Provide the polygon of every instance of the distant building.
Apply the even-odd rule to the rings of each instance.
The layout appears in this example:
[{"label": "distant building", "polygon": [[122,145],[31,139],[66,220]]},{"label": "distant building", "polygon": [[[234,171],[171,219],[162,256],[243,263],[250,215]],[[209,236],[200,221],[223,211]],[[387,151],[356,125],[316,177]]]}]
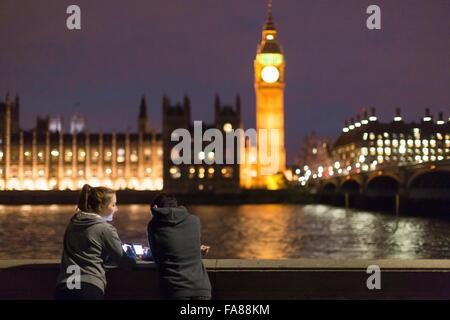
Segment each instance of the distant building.
[{"label": "distant building", "polygon": [[54,133],[57,132],[62,132],[63,130],[62,116],[57,116],[55,117],[51,117],[49,120],[49,122],[48,127],[49,125],[49,131]]},{"label": "distant building", "polygon": [[0,119],[4,119],[8,116],[9,119],[8,126],[6,126],[6,123],[2,122],[0,126],[0,139],[4,142],[2,143],[6,143],[6,131],[13,133],[18,133],[20,129],[19,128],[19,119],[20,107],[19,98],[16,94],[14,101],[11,101],[10,95],[8,92],[6,95],[5,101],[3,102],[0,101]]},{"label": "distant building", "polygon": [[4,102],[0,103],[0,190],[9,189],[23,190],[80,189],[85,182],[94,185],[105,185],[116,189],[159,190],[163,188],[163,165],[162,160],[163,146],[162,135],[148,130],[143,123],[147,121],[145,99],[142,99],[138,121],[139,132],[111,133],[90,133],[86,130],[84,119],[80,118],[72,119],[71,133],[65,133],[62,129],[62,120],[58,118],[37,118],[36,128],[29,130],[21,130],[19,126],[19,97],[11,101],[8,93]]},{"label": "distant building", "polygon": [[[240,168],[236,156],[236,150],[235,148],[232,155],[235,159],[234,164],[219,164],[215,163],[210,165],[206,164],[204,160],[207,158],[213,160],[215,156],[214,152],[206,154],[201,150],[198,154],[194,154],[193,139],[192,142],[190,164],[185,164],[175,165],[172,160],[171,152],[174,146],[178,144],[178,141],[171,141],[171,135],[174,130],[179,128],[183,128],[189,131],[192,137],[194,137],[194,131],[193,122],[191,122],[191,106],[189,97],[185,97],[182,105],[171,105],[170,100],[164,96],[163,107],[163,130],[164,150],[164,189],[171,192],[233,192],[240,188]],[[215,128],[221,130],[223,137],[223,154],[226,155],[229,151],[226,147],[225,135],[227,131],[234,129],[241,128],[240,107],[240,99],[237,98],[235,108],[228,105],[221,105],[219,97],[216,95],[215,104],[215,116],[213,124],[207,124],[203,123],[203,132],[210,128]],[[203,142],[202,150],[211,142]],[[193,164],[196,156],[200,164]]]},{"label": "distant building", "polygon": [[427,108],[422,121],[408,123],[403,120],[399,109],[396,110],[396,114],[392,121],[385,123],[379,121],[373,108],[370,117],[365,111],[364,116],[346,121],[341,133],[331,149],[331,165],[329,162],[322,165],[322,173],[320,177],[318,169],[312,170],[308,173],[302,172],[303,183],[311,179],[323,178],[339,175],[344,176],[378,170],[388,167],[398,167],[426,163],[434,163],[450,159],[450,120],[445,120],[441,111],[435,120]]},{"label": "distant building", "polygon": [[[278,41],[278,32],[274,25],[271,2],[269,2],[267,19],[262,31],[262,38],[258,45],[254,63],[254,81],[256,100],[256,129],[274,131],[280,135],[276,138],[269,137],[267,141],[259,139],[252,146],[247,139],[240,149],[228,150],[223,142],[224,155],[235,158],[234,164],[187,164],[175,165],[171,158],[172,147],[178,143],[170,140],[172,131],[183,127],[192,133],[191,110],[189,98],[185,97],[182,105],[172,105],[166,96],[163,100],[163,131],[160,135],[150,130],[145,97],[140,100],[138,121],[138,133],[88,133],[85,117],[75,116],[70,121],[69,133],[65,133],[60,118],[38,117],[35,129],[27,131],[19,129],[19,97],[11,102],[8,94],[5,102],[0,104],[0,189],[79,189],[85,182],[95,185],[104,185],[119,189],[158,190],[164,188],[172,192],[192,192],[205,191],[224,192],[235,191],[241,187],[250,188],[280,189],[283,185],[286,166],[286,155],[284,141],[284,111],[285,59],[283,51]],[[218,96],[215,102],[215,118],[213,123],[204,125],[204,129],[215,128],[225,133],[241,127],[240,99],[237,97],[235,106],[222,105]],[[261,168],[266,165],[263,160],[258,158],[263,149],[276,150],[275,171],[272,175],[263,175]],[[191,156],[204,159],[215,158],[215,154],[206,154],[202,151]],[[245,155],[246,163],[241,166],[237,160],[238,150]]]},{"label": "distant building", "polygon": [[78,115],[74,115],[71,120],[70,125],[70,133],[73,134],[77,134],[85,131],[86,129],[86,119],[83,117]]},{"label": "distant building", "polygon": [[332,144],[331,139],[319,136],[314,132],[305,136],[300,147],[300,149],[295,160],[295,165],[301,170],[305,171],[305,166],[312,170],[317,170],[319,166],[323,166],[331,161],[331,150]]},{"label": "distant building", "polygon": [[[273,182],[278,179],[277,177],[278,173],[284,174],[286,169],[285,133],[284,108],[285,74],[285,69],[286,63],[284,53],[278,39],[278,31],[275,26],[272,14],[272,2],[268,1],[268,9],[267,18],[262,31],[261,41],[257,46],[257,50],[254,62],[254,83],[256,102],[256,129],[258,133],[265,131],[269,134],[277,132],[279,136],[271,136],[267,139],[258,139],[257,142],[256,150],[250,150],[251,157],[257,156],[256,170],[251,167],[247,169],[251,174],[244,179],[248,182],[244,183],[253,188],[278,189],[278,184]],[[272,150],[276,150],[277,156],[271,160],[275,170],[272,174],[267,174],[263,173],[262,167],[266,166],[262,153],[265,150]]]}]

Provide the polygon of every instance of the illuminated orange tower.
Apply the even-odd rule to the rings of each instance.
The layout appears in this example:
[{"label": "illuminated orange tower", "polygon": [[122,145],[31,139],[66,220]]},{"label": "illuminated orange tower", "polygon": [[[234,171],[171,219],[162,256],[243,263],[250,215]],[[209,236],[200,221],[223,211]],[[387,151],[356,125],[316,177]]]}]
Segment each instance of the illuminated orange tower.
[{"label": "illuminated orange tower", "polygon": [[[271,189],[275,188],[271,184],[271,176],[278,172],[285,172],[286,158],[284,139],[284,100],[285,78],[285,59],[277,39],[278,35],[273,21],[272,12],[272,2],[269,0],[268,5],[268,16],[262,32],[262,39],[260,43],[257,47],[257,53],[254,62],[255,88],[256,100],[256,126],[258,134],[257,146],[258,160],[258,170],[256,182],[257,187],[262,187]],[[263,160],[261,156],[263,150],[275,150],[277,156],[271,155],[272,162],[271,167],[272,174],[264,173],[263,168],[269,165],[263,164]],[[267,132],[278,132],[278,136],[270,138],[267,142],[261,139],[261,129],[267,129]]]}]

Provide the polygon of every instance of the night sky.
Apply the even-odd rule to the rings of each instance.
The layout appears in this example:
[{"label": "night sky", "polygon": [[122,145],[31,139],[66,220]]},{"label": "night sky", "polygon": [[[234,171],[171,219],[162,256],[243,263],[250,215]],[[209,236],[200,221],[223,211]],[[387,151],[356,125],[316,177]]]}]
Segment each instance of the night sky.
[{"label": "night sky", "polygon": [[[68,118],[75,113],[87,116],[90,131],[135,130],[140,96],[146,94],[152,126],[160,131],[162,94],[166,93],[173,102],[180,101],[185,93],[192,98],[193,118],[212,122],[215,93],[219,93],[223,103],[234,103],[236,93],[241,93],[244,124],[246,128],[255,126],[255,101],[253,83],[253,61],[266,15],[266,0],[142,0],[136,1],[98,0],[92,1],[0,0],[0,94],[3,100],[7,90],[21,97],[22,127],[28,129],[34,127],[36,115],[63,115],[68,129]],[[363,107],[376,107],[381,118],[390,121],[396,107],[401,107],[406,119],[414,120],[421,116],[425,107],[430,107],[435,115],[441,110],[450,117],[450,0],[274,0],[273,9],[275,22],[287,61],[286,74],[285,111],[288,161],[293,161],[303,135],[312,131],[335,138],[339,133],[344,120],[354,115]],[[80,5],[82,13],[82,31],[69,31],[66,27],[66,7],[71,4]],[[380,5],[382,12],[382,31],[371,31],[366,28],[366,8],[372,4]]]}]

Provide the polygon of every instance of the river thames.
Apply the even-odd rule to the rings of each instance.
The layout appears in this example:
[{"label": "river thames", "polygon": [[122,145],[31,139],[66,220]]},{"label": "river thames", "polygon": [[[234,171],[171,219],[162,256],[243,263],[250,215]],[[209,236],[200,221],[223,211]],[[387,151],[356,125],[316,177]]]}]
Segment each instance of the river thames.
[{"label": "river thames", "polygon": [[[261,205],[248,204],[236,206],[224,206],[208,205],[188,206],[191,212],[199,216],[202,224],[203,243],[211,246],[209,258],[266,259],[312,258],[324,259],[450,259],[450,221],[435,218],[413,217],[401,217],[396,219],[394,215],[348,210],[322,205],[265,204]],[[74,212],[74,207],[66,205],[0,205],[0,259],[51,259],[60,257],[65,226]],[[121,205],[112,223],[117,229],[122,241],[147,244],[146,235],[146,227],[149,220],[149,207],[145,205]]]}]

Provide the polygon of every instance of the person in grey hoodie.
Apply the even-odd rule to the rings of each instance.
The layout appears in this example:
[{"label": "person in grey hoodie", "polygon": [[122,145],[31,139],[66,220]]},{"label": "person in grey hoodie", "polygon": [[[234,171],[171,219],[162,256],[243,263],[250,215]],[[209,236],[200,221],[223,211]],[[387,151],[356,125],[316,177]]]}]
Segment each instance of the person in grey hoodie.
[{"label": "person in grey hoodie", "polygon": [[211,299],[211,284],[206,270],[202,261],[202,254],[206,254],[210,247],[201,245],[201,227],[199,218],[189,213],[185,207],[179,206],[175,197],[161,193],[154,200],[151,207],[152,217],[148,225],[148,239],[152,254],[158,269],[161,294],[163,299],[200,300],[207,300]]},{"label": "person in grey hoodie", "polygon": [[94,300],[103,299],[106,286],[106,279],[104,265],[106,258],[110,259],[121,267],[132,268],[136,263],[136,257],[131,250],[124,252],[121,241],[115,228],[109,222],[117,211],[117,198],[114,190],[103,187],[94,188],[86,184],[82,189],[78,205],[78,210],[71,219],[66,229],[64,237],[64,244],[59,274],[57,279],[56,300]]}]

